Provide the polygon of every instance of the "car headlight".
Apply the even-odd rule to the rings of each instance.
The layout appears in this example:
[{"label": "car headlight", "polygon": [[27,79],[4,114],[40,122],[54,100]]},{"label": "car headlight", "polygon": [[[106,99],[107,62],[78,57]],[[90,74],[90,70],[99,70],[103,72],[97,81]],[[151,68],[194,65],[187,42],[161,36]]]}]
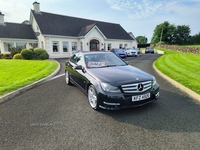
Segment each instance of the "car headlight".
[{"label": "car headlight", "polygon": [[153,79],[152,86],[153,86],[157,83],[155,77],[153,77]]},{"label": "car headlight", "polygon": [[111,85],[107,83],[101,82],[103,83],[100,83],[101,86],[104,91],[109,92],[119,93],[120,91],[121,90],[117,87]]}]

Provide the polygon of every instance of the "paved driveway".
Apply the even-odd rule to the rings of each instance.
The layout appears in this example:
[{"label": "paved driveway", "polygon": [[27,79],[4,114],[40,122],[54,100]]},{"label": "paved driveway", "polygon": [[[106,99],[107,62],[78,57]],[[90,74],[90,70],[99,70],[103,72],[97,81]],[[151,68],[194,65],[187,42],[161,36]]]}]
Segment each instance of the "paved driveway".
[{"label": "paved driveway", "polygon": [[[200,144],[200,104],[191,98],[158,75],[152,68],[152,63],[159,56],[156,54],[141,54],[140,57],[127,58],[130,64],[140,68],[154,75],[160,85],[160,97],[158,101],[142,107],[116,111],[109,111],[105,110],[95,111],[91,109],[88,103],[87,98],[83,93],[74,86],[66,86],[64,76],[51,80],[24,93],[19,95],[12,99],[0,105],[0,150],[7,150],[13,149],[18,150],[22,150],[26,149],[31,150],[76,150],[80,149],[115,150],[121,149],[147,150],[199,150]],[[64,64],[65,60],[60,59],[61,64]],[[64,73],[63,67],[60,74]]]}]

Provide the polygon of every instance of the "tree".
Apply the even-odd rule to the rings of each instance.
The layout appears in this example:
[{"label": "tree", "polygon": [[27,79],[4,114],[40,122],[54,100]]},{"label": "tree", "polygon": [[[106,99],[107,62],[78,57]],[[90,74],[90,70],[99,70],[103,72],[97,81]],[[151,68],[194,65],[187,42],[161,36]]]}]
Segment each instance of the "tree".
[{"label": "tree", "polygon": [[182,25],[178,25],[176,28],[175,34],[176,32],[175,39],[176,40],[175,43],[178,44],[188,44],[190,40],[190,31],[191,33],[189,26],[184,25],[180,26]]},{"label": "tree", "polygon": [[151,43],[157,43],[163,41],[167,43],[170,43],[173,38],[175,26],[174,25],[170,25],[170,23],[166,21],[164,23],[157,25],[155,29],[154,30],[153,39],[152,37]]},{"label": "tree", "polygon": [[145,36],[137,36],[136,39],[139,44],[146,44],[148,40]]},{"label": "tree", "polygon": [[190,40],[190,44],[200,44],[200,31],[199,33],[194,35],[195,36],[191,36]]},{"label": "tree", "polygon": [[165,21],[165,22],[158,25],[156,27],[154,30],[153,37],[151,41],[151,43],[157,43],[162,41],[163,42],[169,44],[187,44],[189,43],[190,35],[190,30],[189,26],[184,25],[180,25],[176,26],[173,24],[168,23],[170,22]]}]

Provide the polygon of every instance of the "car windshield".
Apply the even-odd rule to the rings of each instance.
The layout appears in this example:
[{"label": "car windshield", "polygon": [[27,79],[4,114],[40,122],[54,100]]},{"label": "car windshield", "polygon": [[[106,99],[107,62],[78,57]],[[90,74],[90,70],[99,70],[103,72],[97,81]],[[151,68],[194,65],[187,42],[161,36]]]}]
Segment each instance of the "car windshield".
[{"label": "car windshield", "polygon": [[85,54],[84,56],[87,69],[88,68],[100,68],[104,67],[119,66],[127,65],[124,61],[119,58],[119,57],[112,53],[96,53],[94,54]]}]

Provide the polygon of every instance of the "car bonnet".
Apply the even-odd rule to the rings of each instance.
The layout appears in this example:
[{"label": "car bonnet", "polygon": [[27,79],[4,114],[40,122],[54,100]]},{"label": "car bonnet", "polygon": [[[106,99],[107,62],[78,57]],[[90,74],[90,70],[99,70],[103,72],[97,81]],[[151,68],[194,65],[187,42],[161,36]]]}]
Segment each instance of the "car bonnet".
[{"label": "car bonnet", "polygon": [[110,67],[98,68],[94,68],[88,69],[87,73],[94,78],[100,82],[104,82],[109,83],[113,85],[118,86],[122,84],[125,84],[139,82],[143,81],[152,80],[153,78],[153,76],[135,67],[133,67],[129,65],[125,66],[118,66]]}]

